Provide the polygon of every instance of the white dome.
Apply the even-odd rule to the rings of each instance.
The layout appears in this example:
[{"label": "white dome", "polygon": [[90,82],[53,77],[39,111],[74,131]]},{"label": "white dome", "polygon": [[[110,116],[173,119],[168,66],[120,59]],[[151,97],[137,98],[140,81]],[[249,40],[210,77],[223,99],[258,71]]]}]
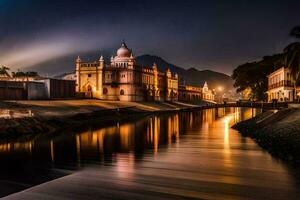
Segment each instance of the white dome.
[{"label": "white dome", "polygon": [[121,47],[117,50],[117,56],[120,57],[130,57],[131,53],[131,50],[127,48],[126,44],[123,42]]}]

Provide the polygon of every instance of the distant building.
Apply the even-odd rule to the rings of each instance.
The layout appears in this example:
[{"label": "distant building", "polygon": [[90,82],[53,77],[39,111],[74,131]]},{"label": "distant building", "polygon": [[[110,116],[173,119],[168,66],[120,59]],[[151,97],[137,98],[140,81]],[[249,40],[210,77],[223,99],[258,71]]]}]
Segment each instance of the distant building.
[{"label": "distant building", "polygon": [[297,91],[294,91],[294,88],[295,82],[292,77],[289,69],[284,67],[283,67],[268,75],[268,92],[267,90],[268,97],[268,101],[271,102],[274,100],[276,100],[280,102],[290,102],[297,98]]},{"label": "distant building", "polygon": [[76,60],[76,91],[79,93],[84,93],[84,96],[90,98],[95,98],[107,100],[134,101],[174,101],[178,100],[178,75],[172,73],[169,69],[165,72],[159,71],[155,63],[150,67],[140,66],[136,65],[132,52],[126,45],[124,42],[122,45],[117,51],[117,56],[111,58],[109,64],[105,64],[103,57],[100,57],[99,61],[91,62],[83,62],[79,56]]},{"label": "distant building", "polygon": [[180,85],[179,88],[179,101],[190,102],[188,101],[193,101],[202,100],[202,89],[201,87],[197,87],[186,85]]},{"label": "distant building", "polygon": [[0,73],[0,81],[17,81],[17,82],[19,81],[20,82],[33,81],[40,78],[39,76],[29,76],[23,75],[25,76],[14,76],[14,73],[12,73],[12,76],[7,72],[3,73]]},{"label": "distant building", "polygon": [[203,87],[202,90],[202,98],[205,100],[214,101],[215,97],[214,99],[214,93],[210,88],[209,90],[207,82],[205,82]]},{"label": "distant building", "polygon": [[208,88],[208,86],[207,82],[205,82],[203,88],[194,86],[186,85],[180,85],[179,88],[179,101],[183,101],[187,102],[196,101],[202,100],[213,101],[216,99],[212,90]]},{"label": "distant building", "polygon": [[19,76],[17,77],[12,77],[11,76],[10,81],[19,81],[24,82],[29,81],[33,81],[41,77],[24,76]]},{"label": "distant building", "polygon": [[68,80],[72,80],[76,81],[76,74],[74,73],[68,73],[66,74],[65,74],[59,77],[58,79]]}]

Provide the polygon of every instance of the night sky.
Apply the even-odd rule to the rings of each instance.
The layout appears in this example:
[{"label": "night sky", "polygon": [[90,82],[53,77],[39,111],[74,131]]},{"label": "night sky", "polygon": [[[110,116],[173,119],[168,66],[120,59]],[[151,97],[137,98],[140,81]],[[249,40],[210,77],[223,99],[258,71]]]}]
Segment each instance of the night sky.
[{"label": "night sky", "polygon": [[102,53],[108,60],[124,39],[133,52],[135,56],[146,54],[157,55],[174,64],[187,68],[194,67],[200,70],[209,69],[231,74],[232,70],[239,64],[259,59],[263,56],[281,52],[284,47],[293,40],[289,35],[290,28],[300,24],[300,1],[269,1],[265,0],[253,1],[228,1],[192,1],[188,0],[180,1],[124,1],[60,0],[0,0],[0,63],[8,66],[13,70],[21,69],[26,70],[37,70],[44,75],[52,75],[74,71],[74,59],[79,55],[86,60],[96,60]]}]

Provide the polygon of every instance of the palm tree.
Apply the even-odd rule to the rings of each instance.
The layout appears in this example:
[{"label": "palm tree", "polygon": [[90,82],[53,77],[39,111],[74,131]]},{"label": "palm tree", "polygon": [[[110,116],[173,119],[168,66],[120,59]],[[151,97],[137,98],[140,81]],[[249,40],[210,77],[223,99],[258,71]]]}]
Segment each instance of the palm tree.
[{"label": "palm tree", "polygon": [[0,68],[0,75],[5,75],[9,76],[8,72],[6,72],[10,69],[6,66],[2,65]]},{"label": "palm tree", "polygon": [[[285,66],[289,68],[292,76],[295,81],[294,84],[294,91],[293,97],[295,101],[296,93],[296,82],[300,77],[299,78],[300,72],[300,42],[294,42],[290,44],[284,49],[284,54]],[[291,30],[290,35],[296,38],[300,38],[300,26],[296,26]]]}]

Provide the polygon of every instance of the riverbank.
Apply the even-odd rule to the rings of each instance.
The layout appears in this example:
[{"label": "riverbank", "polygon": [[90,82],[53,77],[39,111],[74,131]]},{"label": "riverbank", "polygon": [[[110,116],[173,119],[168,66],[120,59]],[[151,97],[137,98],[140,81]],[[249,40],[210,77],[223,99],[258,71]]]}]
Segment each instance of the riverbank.
[{"label": "riverbank", "polygon": [[164,102],[125,102],[93,100],[54,100],[52,101],[4,101],[0,102],[0,108],[6,111],[4,116],[0,119],[0,140],[22,139],[30,137],[34,137],[37,135],[57,132],[68,129],[79,129],[86,124],[90,124],[101,125],[109,123],[116,122],[126,119],[133,118],[137,118],[154,113],[171,112],[195,108],[202,105],[194,105],[176,102],[172,103]]},{"label": "riverbank", "polygon": [[255,117],[248,120],[243,121],[236,124],[232,127],[240,132],[243,136],[247,136],[253,138],[261,147],[265,149],[273,155],[282,159],[285,160],[298,163],[300,162],[300,109],[294,108],[285,108],[287,109],[275,110],[270,110],[258,115]]}]

